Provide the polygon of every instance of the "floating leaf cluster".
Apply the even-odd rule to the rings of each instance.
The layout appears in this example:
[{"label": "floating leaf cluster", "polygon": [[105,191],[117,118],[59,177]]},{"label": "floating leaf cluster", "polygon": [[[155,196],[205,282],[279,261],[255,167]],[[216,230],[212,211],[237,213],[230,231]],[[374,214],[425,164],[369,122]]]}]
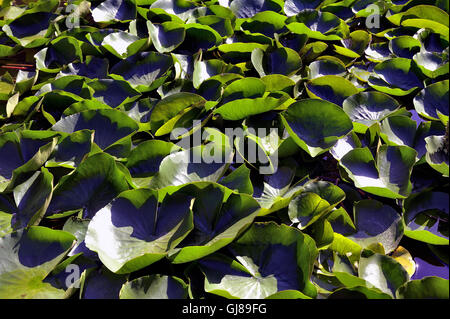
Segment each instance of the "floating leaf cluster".
[{"label": "floating leaf cluster", "polygon": [[[449,0],[108,0],[38,1],[0,0],[0,298],[268,298],[295,299],[356,298],[379,299],[406,298],[449,298],[449,191],[448,123],[449,119]],[[247,132],[243,137],[226,135],[228,128]],[[205,161],[212,152],[223,161]],[[249,149],[258,154],[256,161]]]}]

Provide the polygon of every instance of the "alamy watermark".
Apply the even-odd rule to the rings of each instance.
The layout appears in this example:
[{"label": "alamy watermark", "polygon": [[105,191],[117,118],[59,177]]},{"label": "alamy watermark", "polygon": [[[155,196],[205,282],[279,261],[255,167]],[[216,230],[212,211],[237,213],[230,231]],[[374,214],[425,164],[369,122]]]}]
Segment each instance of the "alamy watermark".
[{"label": "alamy watermark", "polygon": [[[241,126],[234,128],[225,128],[223,132],[213,129],[206,129],[202,131],[200,128],[191,132],[185,128],[176,128],[169,134],[176,147],[172,150],[175,151],[181,148],[185,150],[192,150],[188,156],[183,156],[173,157],[172,160],[177,163],[191,163],[196,164],[203,163],[207,164],[216,163],[234,163],[241,164],[245,162],[258,165],[260,174],[273,174],[278,169],[278,147],[280,140],[277,128],[259,128],[255,129],[250,127],[244,130]],[[192,128],[201,127],[201,121],[194,119]]]}]

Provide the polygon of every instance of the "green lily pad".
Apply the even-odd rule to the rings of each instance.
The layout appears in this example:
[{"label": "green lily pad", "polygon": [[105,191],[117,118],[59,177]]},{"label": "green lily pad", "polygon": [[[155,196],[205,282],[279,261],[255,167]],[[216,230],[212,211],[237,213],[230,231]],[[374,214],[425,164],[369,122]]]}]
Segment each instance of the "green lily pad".
[{"label": "green lily pad", "polygon": [[184,40],[186,35],[186,31],[183,25],[178,23],[169,21],[161,24],[153,24],[149,21],[147,21],[147,26],[154,46],[156,50],[160,53],[165,53],[170,52],[177,48]]},{"label": "green lily pad", "polygon": [[149,275],[126,282],[122,287],[120,291],[120,299],[186,299],[188,294],[188,287],[180,278],[161,275]]},{"label": "green lily pad", "polygon": [[354,216],[356,232],[346,237],[359,245],[363,248],[370,248],[370,246],[381,242],[386,253],[389,253],[396,249],[404,233],[404,225],[401,217],[392,207],[385,205],[378,201],[374,200],[362,200],[354,204]]},{"label": "green lily pad", "polygon": [[[356,148],[350,151],[340,160],[340,164],[345,170],[357,187],[363,190],[376,195],[389,198],[407,198],[411,192],[412,186],[410,180],[410,175],[416,160],[417,152],[413,149],[407,146],[392,146],[382,145],[379,149],[375,159],[368,148]],[[395,174],[390,173],[395,171]]]},{"label": "green lily pad", "polygon": [[409,281],[409,276],[408,274],[401,264],[391,257],[379,254],[373,253],[369,251],[364,251],[361,256],[358,269],[359,276],[375,287],[388,294],[394,297],[397,289],[408,281]]},{"label": "green lily pad", "polygon": [[[205,291],[228,298],[240,298],[245,299],[249,298],[258,299],[266,298],[279,292],[287,290],[297,290],[307,295],[314,294],[315,290],[309,280],[313,269],[313,261],[317,255],[317,250],[312,239],[294,228],[283,225],[277,225],[273,223],[256,223],[230,247],[237,260],[233,260],[228,257],[216,255],[200,260],[200,266],[205,276]],[[284,262],[280,265],[280,260],[290,260],[290,262]],[[301,269],[300,273],[296,270]]]},{"label": "green lily pad", "polygon": [[419,93],[413,100],[416,111],[422,116],[428,119],[435,120],[439,120],[442,116],[446,117],[448,122],[449,111],[447,102],[445,101],[448,100],[449,90],[449,80],[445,80],[440,82],[435,83],[428,86]]},{"label": "green lily pad", "polygon": [[70,249],[76,238],[68,233],[63,231],[55,230],[39,226],[33,226],[27,229],[18,231],[0,238],[0,249],[2,258],[0,262],[1,267],[0,276],[0,297],[10,299],[61,299],[64,295],[64,290],[55,288],[51,284],[42,282],[45,278],[56,266],[64,257]]},{"label": "green lily pad", "polygon": [[328,213],[345,198],[345,192],[338,187],[328,182],[319,181],[317,182],[309,182],[305,184],[301,193],[292,198],[292,200],[289,205],[288,213],[290,220],[294,223],[298,223],[298,228],[302,230],[309,226]]},{"label": "green lily pad", "polygon": [[419,88],[423,88],[424,86],[417,73],[411,60],[404,58],[393,58],[384,61],[376,65],[374,69],[374,75],[370,76],[368,82],[370,86],[379,91],[396,96],[401,96],[409,94]]},{"label": "green lily pad", "polygon": [[[115,273],[129,273],[143,268],[163,258],[169,250],[175,247],[192,229],[192,212],[190,208],[190,197],[180,194],[166,195],[162,203],[158,206],[158,191],[143,189],[122,192],[117,198],[98,212],[89,224],[85,240],[87,247],[98,253],[100,259],[107,268]],[[131,244],[134,249],[129,249]]]},{"label": "green lily pad", "polygon": [[[314,157],[325,152],[329,149],[341,138],[348,134],[352,129],[352,124],[349,118],[341,108],[334,104],[323,100],[313,99],[304,99],[304,100],[291,104],[286,111],[282,113],[281,118],[290,135],[299,146],[309,154]],[[333,122],[329,123],[328,118],[333,118]]]},{"label": "green lily pad", "polygon": [[445,279],[438,277],[431,276],[433,277],[426,277],[422,279],[418,280],[412,280],[406,283],[398,288],[397,293],[398,298],[403,299],[422,299],[426,298],[437,299],[449,299],[449,281]]},{"label": "green lily pad", "polygon": [[345,99],[343,103],[343,109],[352,120],[355,131],[359,133],[363,133],[371,126],[376,123],[380,123],[384,119],[395,113],[400,108],[400,104],[393,98],[386,94],[380,92],[372,91],[370,92],[361,92]]},{"label": "green lily pad", "polygon": [[180,243],[178,247],[169,252],[169,258],[174,263],[184,263],[199,259],[211,254],[230,243],[250,225],[259,212],[260,207],[256,200],[250,196],[245,194],[232,194],[227,196],[224,188],[212,183],[196,183],[182,188],[178,191],[196,197],[192,208],[194,219],[194,228],[190,234]]},{"label": "green lily pad", "polygon": [[342,105],[344,100],[349,97],[353,95],[358,93],[359,91],[350,81],[340,76],[334,75],[326,75],[319,77],[315,78],[306,83],[306,88],[309,98],[319,98],[333,103],[338,105]]},{"label": "green lily pad", "polygon": [[62,214],[67,212],[72,213],[76,210],[84,209],[83,215],[86,219],[93,217],[95,213],[119,194],[119,193],[128,189],[128,185],[121,170],[117,166],[113,158],[109,155],[105,153],[99,153],[89,157],[83,161],[71,175],[66,175],[59,181],[54,190],[53,196],[47,211],[47,216],[57,217],[57,214]]}]

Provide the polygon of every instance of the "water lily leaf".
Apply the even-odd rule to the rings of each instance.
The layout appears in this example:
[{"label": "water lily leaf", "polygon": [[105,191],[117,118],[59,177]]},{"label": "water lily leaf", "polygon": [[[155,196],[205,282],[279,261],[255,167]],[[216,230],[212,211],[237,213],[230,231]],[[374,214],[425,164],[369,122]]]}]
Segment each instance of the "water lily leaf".
[{"label": "water lily leaf", "polygon": [[264,11],[256,14],[252,18],[248,19],[241,24],[241,28],[249,31],[253,33],[260,33],[273,38],[275,33],[279,34],[288,30],[285,28],[285,24],[286,16],[277,13],[272,11]]},{"label": "water lily leaf", "polygon": [[198,50],[208,50],[214,47],[219,45],[222,41],[222,37],[219,33],[209,26],[196,23],[188,23],[190,24],[185,24],[186,36],[183,47],[185,45],[187,50],[193,53],[198,52]]},{"label": "water lily leaf", "polygon": [[99,153],[89,157],[83,161],[71,175],[64,176],[59,182],[54,190],[53,196],[47,211],[47,216],[55,215],[70,212],[75,210],[84,209],[83,218],[92,218],[94,214],[119,194],[119,193],[128,189],[127,183],[122,172],[117,166],[113,157],[105,153]]},{"label": "water lily leaf", "polygon": [[94,260],[98,260],[98,257],[96,253],[88,249],[85,244],[85,238],[87,230],[90,220],[84,219],[80,219],[73,216],[66,221],[63,227],[63,230],[71,234],[77,238],[77,241],[70,251],[67,255],[70,256],[75,256],[81,253],[85,256],[83,257],[91,258]]},{"label": "water lily leaf", "polygon": [[413,67],[412,60],[401,58],[392,58],[376,65],[374,69],[374,74],[370,77],[368,82],[370,86],[379,91],[393,95],[400,96],[406,95],[412,92],[418,88],[422,88],[424,87],[422,82],[417,75]]},{"label": "water lily leaf", "polygon": [[329,75],[336,75],[341,76],[345,75],[346,71],[346,69],[344,65],[333,60],[325,59],[321,60],[318,60],[313,62],[308,66],[309,70],[309,79],[314,79],[322,76]]},{"label": "water lily leaf", "polygon": [[62,70],[59,74],[62,76],[75,75],[82,76],[91,79],[99,78],[98,79],[106,78],[108,73],[109,65],[109,60],[100,58],[93,56],[87,56],[84,63],[69,63],[66,69]]},{"label": "water lily leaf", "polygon": [[214,112],[216,114],[220,114],[224,120],[229,120],[234,121],[241,120],[247,117],[267,112],[272,110],[278,107],[284,103],[286,99],[278,99],[274,97],[264,97],[260,98],[246,98],[234,100],[223,105],[217,108]]},{"label": "water lily leaf", "polygon": [[356,187],[373,194],[384,197],[393,198],[407,198],[411,192],[411,188],[410,175],[416,160],[417,152],[413,149],[407,146],[392,146],[382,145],[379,149],[375,160],[372,154],[368,148],[356,148],[350,151],[341,159],[340,164],[345,170],[354,183]]},{"label": "water lily leaf", "polygon": [[120,299],[186,299],[188,294],[188,286],[180,278],[161,275],[149,275],[126,282],[120,290]]},{"label": "water lily leaf", "polygon": [[128,82],[119,80],[107,79],[102,79],[98,80],[95,80],[87,84],[94,89],[93,97],[100,102],[108,105],[112,107],[116,107],[121,105],[135,100],[140,97],[140,93],[134,89],[132,87]]},{"label": "water lily leaf", "polygon": [[91,130],[80,130],[68,135],[61,138],[57,146],[53,155],[46,164],[47,167],[51,167],[52,165],[68,167],[72,168],[79,165],[84,158],[91,150],[94,140],[94,132]]},{"label": "water lily leaf", "polygon": [[92,10],[92,16],[95,22],[100,23],[112,23],[117,21],[121,21],[123,22],[135,19],[136,17],[136,4],[131,0],[106,0]]},{"label": "water lily leaf", "polygon": [[2,257],[0,261],[0,297],[8,299],[58,299],[62,298],[64,294],[64,290],[58,289],[49,284],[43,282],[44,279],[64,257],[70,249],[75,239],[72,235],[66,232],[58,230],[53,230],[39,226],[34,226],[0,238],[0,252]]},{"label": "water lily leaf", "polygon": [[[155,89],[162,85],[170,74],[170,70],[173,65],[173,61],[171,57],[166,55],[154,52],[143,52],[132,56],[118,63],[111,68],[110,72],[113,78],[116,78],[127,81],[132,87],[140,92],[147,92]],[[115,75],[119,75],[121,77],[116,77]]]},{"label": "water lily leaf", "polygon": [[322,1],[320,0],[286,0],[284,6],[284,11],[287,16],[292,16],[296,15],[302,11],[306,9],[315,9],[320,5]]},{"label": "water lily leaf", "polygon": [[177,48],[184,40],[186,35],[186,31],[183,25],[175,22],[165,22],[161,24],[153,24],[149,21],[147,21],[147,26],[154,46],[156,50],[160,53],[165,53],[170,52]]},{"label": "water lily leaf", "polygon": [[279,74],[270,74],[265,76],[261,77],[261,79],[264,83],[266,86],[266,91],[269,92],[283,91],[289,94],[293,89],[295,85],[295,82],[291,79],[283,75]]},{"label": "water lily leaf", "polygon": [[287,76],[291,76],[298,72],[302,67],[302,61],[298,53],[292,49],[283,47],[282,46],[272,50],[268,50],[263,54],[261,49],[257,48],[252,52],[251,59],[253,65],[261,77],[263,77],[269,74],[279,74]]},{"label": "water lily leaf", "polygon": [[236,16],[238,18],[251,18],[260,12],[265,11],[271,11],[280,12],[282,9],[282,5],[278,1],[270,0],[252,0],[248,1],[240,0],[233,0],[230,6],[230,8]]},{"label": "water lily leaf", "polygon": [[436,6],[428,5],[417,5],[412,7],[405,11],[397,14],[392,15],[387,19],[391,22],[397,25],[399,25],[404,21],[411,19],[423,19],[428,20],[435,21],[444,25],[448,27],[449,23],[448,21],[449,17],[447,13]]},{"label": "water lily leaf", "polygon": [[395,113],[400,108],[400,104],[393,98],[386,94],[380,92],[373,91],[369,92],[361,92],[351,96],[344,100],[343,105],[343,109],[352,120],[355,131],[359,133],[364,133],[371,126],[376,123],[380,123],[384,119]]},{"label": "water lily leaf", "polygon": [[390,59],[394,57],[389,47],[389,42],[381,42],[377,43],[371,43],[367,48],[365,51],[365,55],[368,60],[372,62],[382,62]]},{"label": "water lily leaf", "polygon": [[443,75],[448,74],[449,70],[449,64],[448,55],[440,53],[432,52],[419,52],[414,55],[413,59],[416,63],[423,74],[430,78],[436,78]]},{"label": "water lily leaf", "polygon": [[426,191],[424,192],[414,194],[405,200],[404,205],[404,219],[406,227],[405,231],[405,235],[414,239],[435,245],[448,245],[448,231],[444,230],[448,227],[448,222],[445,221],[449,213],[448,205],[449,201],[449,197],[447,193]]},{"label": "water lily leaf", "polygon": [[11,226],[12,213],[3,212],[1,209],[0,211],[0,238],[1,238],[13,232],[14,231]]},{"label": "water lily leaf", "polygon": [[51,44],[44,48],[35,55],[36,61],[36,65],[37,69],[45,72],[54,73],[59,72],[63,66],[73,62],[78,61],[83,62],[83,58],[81,49],[80,44],[78,40],[72,37],[66,36],[67,37],[59,37],[49,43]]},{"label": "water lily leaf", "polygon": [[39,96],[49,93],[47,92],[57,92],[61,95],[72,97],[74,99],[84,98],[85,99],[89,99],[92,97],[92,93],[90,87],[85,83],[85,79],[76,75],[72,75],[59,78],[55,80],[50,83],[44,84],[34,95]]},{"label": "water lily leaf", "polygon": [[429,165],[444,176],[449,176],[449,170],[448,147],[448,136],[447,139],[447,143],[445,146],[445,136],[433,136],[429,136],[425,138],[427,154],[426,152],[426,160]]},{"label": "water lily leaf", "polygon": [[242,42],[228,43],[222,44],[218,46],[218,50],[223,53],[222,58],[225,61],[233,63],[245,62],[251,57],[253,50],[258,49],[265,50],[270,46],[267,43],[263,44],[259,43],[255,42]]},{"label": "water lily leaf", "polygon": [[[330,223],[334,232],[344,235],[348,235],[352,233],[356,232],[356,228],[351,218],[344,208],[343,207],[339,207],[332,210],[329,215],[326,216],[326,218]],[[333,240],[334,242],[334,237]]]},{"label": "water lily leaf", "polygon": [[279,210],[288,206],[293,196],[303,190],[301,181],[291,186],[294,177],[295,171],[288,167],[282,166],[274,174],[265,176],[263,190],[261,196],[256,197],[257,200],[264,209],[261,214],[266,215],[272,212]]},{"label": "water lily leaf", "polygon": [[408,281],[409,281],[409,276],[405,269],[394,259],[388,256],[374,253],[366,250],[362,254],[359,263],[358,272],[360,277],[367,281],[370,284],[384,292],[394,297],[397,289]]},{"label": "water lily leaf", "polygon": [[449,80],[445,80],[440,82],[435,83],[428,86],[420,92],[413,100],[416,111],[422,116],[428,119],[435,120],[440,120],[439,112],[440,113],[448,118],[449,114],[448,104],[444,101],[448,100],[449,88]]},{"label": "water lily leaf", "polygon": [[42,167],[41,170],[33,174],[28,180],[14,188],[13,194],[17,208],[12,217],[11,224],[14,229],[20,229],[29,226],[38,225],[45,213],[50,202],[53,190],[53,176],[47,169]]},{"label": "water lily leaf", "polygon": [[20,50],[21,46],[16,43],[9,38],[4,31],[0,31],[0,57],[2,58],[10,56],[12,56],[15,54]]},{"label": "water lily leaf", "polygon": [[127,159],[126,165],[128,169],[133,177],[139,177],[139,178],[152,176],[158,172],[162,160],[171,153],[181,149],[173,143],[157,140],[149,140],[151,141],[146,141],[140,144],[131,151]]},{"label": "water lily leaf", "polygon": [[151,4],[150,9],[162,9],[169,14],[174,15],[181,19],[181,20],[186,21],[192,14],[196,6],[191,1],[181,0],[174,0],[176,1],[168,0],[157,0]]},{"label": "water lily leaf", "polygon": [[21,94],[22,94],[30,90],[35,83],[37,79],[39,71],[27,71],[19,70],[16,77],[15,86],[15,91],[20,93]]},{"label": "water lily leaf", "polygon": [[197,146],[190,149],[169,155],[163,159],[160,165],[159,170],[150,182],[150,187],[159,189],[169,186],[178,186],[197,181],[204,181],[217,182],[223,175],[230,162],[230,158],[233,154],[226,150],[222,153],[219,154],[221,160],[217,162],[205,161],[205,157],[211,160],[208,147]]},{"label": "water lily leaf", "polygon": [[195,88],[200,88],[201,84],[205,81],[217,75],[233,73],[240,74],[242,73],[241,69],[231,64],[228,64],[220,60],[216,59],[212,59],[204,61],[197,60],[194,65],[193,76],[193,84]]},{"label": "water lily leaf", "polygon": [[306,34],[310,39],[325,40],[340,40],[349,36],[349,27],[345,22],[330,12],[321,12],[314,10],[308,9],[302,11],[296,15],[291,17],[286,21],[287,25],[286,27],[292,32],[298,34]]},{"label": "water lily leaf", "polygon": [[194,228],[190,234],[179,244],[179,248],[176,248],[169,253],[170,260],[174,263],[184,263],[199,259],[208,255],[231,243],[240,233],[250,225],[259,212],[260,207],[256,200],[250,196],[245,194],[232,194],[227,197],[224,188],[211,183],[195,183],[182,188],[179,191],[195,197],[195,201],[192,208],[194,219]]},{"label": "water lily leaf", "polygon": [[263,96],[266,90],[266,86],[264,82],[258,78],[246,77],[247,78],[235,80],[225,88],[223,92],[222,97],[221,103],[224,104],[233,100],[248,98],[249,99],[259,98]]},{"label": "water lily leaf", "polygon": [[118,110],[108,109],[100,109],[98,110],[91,110],[85,111],[68,116],[64,118],[52,126],[52,130],[61,132],[70,133],[86,129],[90,129],[95,131],[94,137],[94,141],[100,148],[105,149],[121,139],[133,133],[138,130],[138,126],[136,122]]},{"label": "water lily leaf", "polygon": [[380,291],[379,289],[375,288],[370,288],[363,286],[356,286],[354,287],[340,288],[334,291],[329,295],[327,299],[391,299],[393,298],[389,295]]},{"label": "water lily leaf", "polygon": [[[206,25],[218,32],[221,37],[229,37],[234,34],[234,30],[233,25],[234,27],[235,19],[234,14],[230,11],[225,11],[226,13],[222,17],[217,15],[209,15],[203,16],[196,18],[196,22],[203,25]],[[218,8],[224,9],[223,7],[212,5],[209,9],[212,7],[217,9]]]},{"label": "water lily leaf", "polygon": [[[367,48],[372,40],[372,36],[367,31],[361,30],[357,30],[350,33],[348,38],[341,40],[341,43],[345,46],[341,47],[341,48],[346,49],[342,51],[342,49],[340,54],[344,53],[344,56],[352,57],[361,56]],[[336,45],[334,49],[338,49],[337,51],[339,54],[339,49]]]},{"label": "water lily leaf", "polygon": [[190,208],[190,197],[183,194],[166,195],[160,206],[158,206],[158,195],[157,191],[145,189],[138,189],[124,192],[113,201],[98,212],[93,218],[88,227],[85,241],[88,248],[98,253],[100,259],[107,268],[115,273],[129,273],[143,268],[163,258],[169,250],[175,247],[192,229],[192,212]]},{"label": "water lily leaf", "polygon": [[125,275],[116,274],[108,270],[106,267],[102,266],[101,268],[97,269],[87,269],[85,276],[81,279],[80,288],[80,299],[118,299],[120,290],[127,279]]},{"label": "water lily leaf", "polygon": [[399,287],[396,294],[401,299],[422,299],[426,298],[437,299],[449,299],[449,281],[438,277],[433,276],[418,280],[412,280]]},{"label": "water lily leaf", "polygon": [[[425,28],[429,29],[438,34],[442,37],[441,38],[448,42],[449,39],[449,30],[448,25],[446,26],[440,23],[436,22],[432,20],[422,19],[407,19],[400,24],[405,27]],[[447,14],[447,18],[448,20],[448,16]]]},{"label": "water lily leaf", "polygon": [[137,36],[127,32],[120,31],[110,33],[104,37],[100,45],[105,49],[120,59],[124,59],[137,53],[145,48],[148,44],[148,39],[142,39]]},{"label": "water lily leaf", "polygon": [[59,133],[40,131],[23,130],[18,136],[15,132],[4,133],[0,135],[0,149],[9,155],[1,157],[0,164],[0,175],[5,180],[1,180],[0,189],[12,190],[16,186],[24,182],[37,170],[46,162],[56,146]]},{"label": "water lily leaf", "polygon": [[410,36],[399,36],[391,39],[389,43],[389,47],[390,51],[398,57],[406,58],[411,59],[414,55],[420,51],[421,45],[420,41]]},{"label": "water lily leaf", "polygon": [[360,91],[348,80],[340,76],[334,75],[325,75],[320,77],[313,79],[306,83],[306,88],[308,95],[312,98],[319,98],[333,103],[338,105],[342,105],[344,100],[348,97],[355,94]]},{"label": "water lily leaf", "polygon": [[407,116],[390,116],[382,121],[380,135],[383,140],[389,145],[406,145],[414,148],[415,141],[416,131],[416,121]]},{"label": "water lily leaf", "polygon": [[[297,290],[307,295],[313,294],[310,281],[313,265],[313,261],[317,255],[317,249],[312,239],[294,228],[273,223],[255,223],[246,233],[230,246],[231,250],[237,261],[224,256],[216,255],[203,259],[199,262],[202,270],[205,275],[205,291],[228,298],[240,298],[245,299],[249,298],[258,299],[266,298],[278,292],[288,290]],[[298,266],[302,271],[297,272]],[[286,262],[280,263],[281,259]]]},{"label": "water lily leaf", "polygon": [[398,245],[404,233],[404,227],[401,216],[391,207],[375,200],[362,200],[355,203],[353,211],[354,215],[355,224],[357,232],[346,237],[358,244],[363,248],[370,248],[371,245],[378,243],[382,244],[386,253],[392,252]]},{"label": "water lily leaf", "polygon": [[186,109],[190,107],[199,109],[203,108],[206,102],[204,98],[199,95],[192,93],[184,92],[176,93],[166,97],[156,104],[151,114],[150,120],[150,124],[152,132],[156,132],[167,122],[171,119],[175,117],[181,112]]},{"label": "water lily leaf", "polygon": [[49,37],[54,28],[50,26],[51,21],[57,16],[50,12],[25,12],[11,22],[3,26],[2,30],[15,42],[26,48],[35,48],[46,44],[50,41]]},{"label": "water lily leaf", "polygon": [[237,168],[231,173],[224,177],[219,180],[219,183],[232,190],[234,190],[240,193],[244,193],[246,194],[253,195],[253,191],[254,191],[252,183],[250,177],[250,169],[247,168],[245,164],[243,164]]},{"label": "water lily leaf", "polygon": [[298,228],[302,230],[315,222],[329,212],[345,198],[345,192],[338,187],[328,182],[320,181],[315,182],[310,182],[305,184],[303,188],[303,192],[295,196],[289,204],[288,214],[290,219],[293,223],[298,223]]},{"label": "water lily leaf", "polygon": [[[281,118],[285,127],[288,131],[290,135],[299,146],[309,154],[314,157],[325,152],[329,149],[341,138],[348,134],[352,129],[352,124],[349,118],[341,108],[334,104],[323,100],[313,99],[305,99],[289,106],[287,110],[282,113]],[[327,118],[333,118],[333,122],[326,121]]]}]

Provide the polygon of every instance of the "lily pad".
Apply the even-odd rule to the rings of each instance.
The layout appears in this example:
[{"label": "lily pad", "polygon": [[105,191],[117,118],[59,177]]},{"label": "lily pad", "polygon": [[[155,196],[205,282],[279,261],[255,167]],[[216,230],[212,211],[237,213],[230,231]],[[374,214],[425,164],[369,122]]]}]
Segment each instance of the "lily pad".
[{"label": "lily pad", "polygon": [[120,299],[186,299],[188,293],[187,291],[188,287],[180,278],[160,275],[151,275],[142,277],[126,282],[120,290]]},{"label": "lily pad", "polygon": [[348,238],[352,240],[364,248],[370,248],[371,245],[379,243],[382,244],[386,254],[392,252],[398,245],[403,235],[404,227],[401,216],[391,207],[375,200],[362,200],[354,204],[354,217],[356,230],[356,233],[349,235]]},{"label": "lily pad", "polygon": [[[124,192],[113,201],[98,212],[89,224],[85,241],[88,248],[98,253],[100,259],[109,270],[116,273],[128,273],[145,267],[163,258],[169,250],[175,247],[192,229],[192,213],[190,209],[190,200],[188,196],[179,194],[166,195],[162,203],[158,206],[158,195],[157,191],[141,189]],[[129,249],[131,244],[134,249]],[[111,245],[108,243],[116,243]]]},{"label": "lily pad", "polygon": [[173,59],[166,55],[154,52],[144,52],[132,56],[118,63],[111,68],[110,72],[113,77],[119,76],[118,79],[127,81],[132,87],[140,92],[146,92],[151,91],[161,86],[170,74],[170,70],[173,65]]},{"label": "lily pad", "polygon": [[319,98],[333,103],[338,105],[342,105],[344,100],[350,96],[358,93],[359,91],[350,81],[340,76],[334,75],[325,75],[320,77],[315,78],[306,83],[306,87],[308,94],[311,98]]},{"label": "lily pad", "polygon": [[190,234],[180,243],[179,248],[176,248],[169,253],[169,257],[173,263],[184,263],[199,259],[212,253],[232,242],[238,234],[242,233],[251,223],[258,214],[260,207],[256,200],[245,194],[232,194],[227,196],[224,189],[212,183],[198,183],[181,188],[179,191],[196,197],[192,208],[194,219],[194,228]]},{"label": "lily pad", "polygon": [[64,290],[54,288],[51,284],[43,282],[44,278],[49,274],[64,257],[70,249],[75,239],[72,235],[66,232],[47,228],[39,226],[33,226],[27,229],[18,231],[0,238],[1,255],[2,257],[0,261],[1,268],[0,275],[0,297],[10,299],[60,299],[64,294]]},{"label": "lily pad", "polygon": [[[334,104],[323,100],[313,99],[305,99],[289,106],[287,110],[281,114],[281,118],[290,135],[299,146],[309,154],[314,157],[325,152],[329,149],[341,138],[348,134],[352,129],[352,124],[349,118],[341,108]],[[333,122],[327,121],[327,118],[333,118]]]},{"label": "lily pad", "polygon": [[[205,275],[205,291],[229,298],[248,298],[259,299],[266,298],[281,291],[290,290],[295,290],[305,293],[306,295],[315,293],[310,280],[313,265],[313,261],[317,254],[317,250],[311,238],[295,229],[284,225],[278,226],[273,223],[255,223],[245,234],[229,247],[237,260],[233,260],[219,255],[206,258],[200,261],[200,266]],[[296,271],[300,266],[301,272]],[[285,262],[280,263],[281,259]]]},{"label": "lily pad", "polygon": [[422,116],[428,119],[434,120],[438,120],[444,116],[448,119],[449,113],[449,109],[446,100],[448,100],[449,90],[449,80],[445,80],[440,82],[435,83],[428,86],[420,92],[413,100],[416,111]]},{"label": "lily pad", "polygon": [[89,157],[83,161],[71,175],[64,176],[55,187],[52,199],[47,210],[47,216],[50,216],[65,213],[72,213],[76,210],[84,209],[83,217],[88,218],[92,218],[96,212],[118,195],[119,193],[128,189],[128,185],[121,170],[117,166],[113,158],[109,155],[105,153],[99,153]]},{"label": "lily pad", "polygon": [[410,175],[416,160],[417,152],[413,149],[407,146],[392,146],[382,145],[379,149],[375,160],[372,154],[368,148],[356,148],[350,151],[341,159],[340,164],[354,182],[356,187],[373,194],[384,197],[391,198],[407,198],[411,192],[412,186],[410,180]]},{"label": "lily pad", "polygon": [[402,96],[410,93],[419,88],[422,89],[424,86],[417,73],[411,60],[404,58],[392,58],[384,61],[376,65],[374,69],[374,75],[370,76],[368,83],[372,87],[377,90],[386,93],[397,96]]},{"label": "lily pad", "polygon": [[352,121],[355,131],[359,133],[363,133],[371,126],[376,123],[381,123],[382,120],[396,112],[400,108],[400,104],[393,98],[386,94],[380,92],[373,91],[369,92],[361,92],[351,96],[344,100],[343,104],[343,108]]},{"label": "lily pad", "polygon": [[110,23],[118,21],[128,21],[132,20],[136,18],[136,6],[133,0],[106,0],[92,10],[92,16],[95,22],[102,23]]}]

